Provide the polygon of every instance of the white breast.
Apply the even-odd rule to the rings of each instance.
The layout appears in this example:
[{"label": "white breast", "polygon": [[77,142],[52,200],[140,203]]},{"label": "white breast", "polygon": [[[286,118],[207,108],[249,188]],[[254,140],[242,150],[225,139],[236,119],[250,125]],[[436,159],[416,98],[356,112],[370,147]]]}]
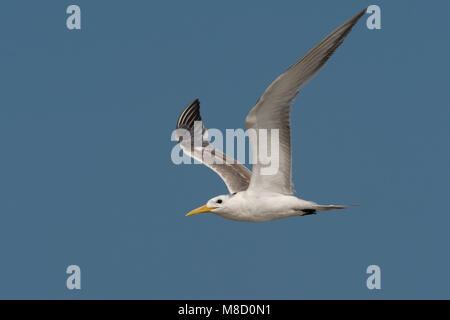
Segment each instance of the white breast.
[{"label": "white breast", "polygon": [[228,200],[226,208],[217,214],[225,218],[240,221],[258,222],[269,221],[288,217],[301,215],[301,209],[310,208],[312,203],[289,195],[284,195],[276,193],[261,193],[244,191],[238,193]]}]

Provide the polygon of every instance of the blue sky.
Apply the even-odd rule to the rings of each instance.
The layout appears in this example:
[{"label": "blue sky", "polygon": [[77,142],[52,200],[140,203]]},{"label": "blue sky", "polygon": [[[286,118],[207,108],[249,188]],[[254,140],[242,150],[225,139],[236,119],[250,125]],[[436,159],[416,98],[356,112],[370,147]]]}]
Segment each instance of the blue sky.
[{"label": "blue sky", "polygon": [[[0,2],[1,56],[0,93],[0,298],[120,299],[232,299],[397,298],[448,298],[450,260],[448,254],[450,216],[448,211],[450,151],[448,147],[450,112],[448,106],[448,83],[450,47],[447,35],[449,3],[442,1],[152,1],[15,1]],[[193,98],[200,98],[205,125],[220,129],[244,127],[244,117],[262,93],[276,77],[337,26],[369,4],[382,6],[382,30],[368,30],[362,19],[322,71],[300,92],[292,111],[293,178],[297,196],[322,203],[360,203],[360,208],[258,224],[232,222],[212,215],[183,216],[215,195],[226,193],[226,187],[214,173],[199,165],[175,166],[169,156],[175,142],[169,140],[179,114]],[[382,267],[382,291],[369,291],[366,287],[366,267],[374,263]],[[66,27],[66,6],[78,3],[82,12],[82,31],[69,31]],[[65,286],[67,265],[79,264],[82,274],[82,290],[69,291]]]}]

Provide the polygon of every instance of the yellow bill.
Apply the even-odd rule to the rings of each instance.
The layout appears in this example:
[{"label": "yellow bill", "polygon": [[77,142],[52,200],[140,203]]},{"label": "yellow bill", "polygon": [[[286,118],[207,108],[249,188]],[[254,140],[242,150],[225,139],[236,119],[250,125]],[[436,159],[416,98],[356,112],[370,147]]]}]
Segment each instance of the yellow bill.
[{"label": "yellow bill", "polygon": [[200,207],[191,211],[187,214],[185,215],[188,216],[202,213],[211,212],[211,210],[216,209],[216,207],[209,207],[206,205],[204,205]]}]

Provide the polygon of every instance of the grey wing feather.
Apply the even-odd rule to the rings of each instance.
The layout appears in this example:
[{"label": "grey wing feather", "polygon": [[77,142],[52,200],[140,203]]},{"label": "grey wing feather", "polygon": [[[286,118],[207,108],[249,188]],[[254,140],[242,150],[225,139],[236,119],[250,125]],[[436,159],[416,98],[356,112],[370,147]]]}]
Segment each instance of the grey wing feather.
[{"label": "grey wing feather", "polygon": [[[276,174],[268,175],[261,174],[261,169],[268,166],[257,161],[253,166],[252,175],[249,190],[261,190],[277,192],[285,194],[292,194],[291,151],[290,124],[290,109],[293,102],[301,87],[317,73],[324,65],[334,52],[342,43],[352,28],[365,12],[365,10],[363,10],[333,31],[284,73],[280,76],[269,86],[248,115],[246,119],[246,129],[256,129],[257,135],[253,137],[250,135],[250,143],[253,157],[258,151],[257,147],[258,145],[257,139],[260,129],[279,129],[279,169]],[[269,133],[266,141],[271,141]]]},{"label": "grey wing feather", "polygon": [[219,150],[215,149],[209,142],[207,138],[207,130],[204,128],[200,114],[200,104],[198,98],[186,107],[179,117],[177,124],[177,129],[182,129],[186,130],[185,135],[180,134],[178,139],[181,147],[186,154],[202,163],[211,169],[219,175],[225,183],[230,193],[246,190],[249,186],[251,174],[250,170],[242,164],[239,163],[234,159],[227,156]]}]

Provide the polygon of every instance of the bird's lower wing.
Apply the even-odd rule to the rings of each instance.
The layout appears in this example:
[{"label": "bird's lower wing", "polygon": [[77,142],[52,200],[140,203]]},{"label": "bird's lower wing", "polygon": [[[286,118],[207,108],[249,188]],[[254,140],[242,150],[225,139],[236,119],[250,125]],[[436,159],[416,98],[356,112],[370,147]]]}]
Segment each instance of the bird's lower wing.
[{"label": "bird's lower wing", "polygon": [[177,136],[181,147],[186,154],[207,166],[219,175],[225,183],[230,193],[246,190],[249,186],[251,173],[249,169],[242,164],[239,163],[234,159],[227,156],[219,150],[215,149],[209,142],[207,136],[207,132],[202,123],[200,112],[200,105],[198,100],[196,99],[182,112],[178,120],[177,127]]},{"label": "bird's lower wing", "polygon": [[[290,107],[301,87],[319,71],[334,52],[342,43],[352,28],[365,12],[363,10],[333,31],[270,85],[249,113],[246,119],[246,128],[257,132],[253,135],[249,134],[252,156],[258,159],[254,162],[249,190],[262,190],[288,194],[292,194],[291,151],[290,126]],[[271,138],[275,133],[272,129],[277,129],[279,138],[278,153],[278,170],[270,175],[271,170],[263,170],[272,168],[274,163],[268,164],[261,161],[260,153],[261,143],[257,143],[261,135],[261,129],[267,129],[268,153],[273,157],[277,150],[270,144]]]}]

